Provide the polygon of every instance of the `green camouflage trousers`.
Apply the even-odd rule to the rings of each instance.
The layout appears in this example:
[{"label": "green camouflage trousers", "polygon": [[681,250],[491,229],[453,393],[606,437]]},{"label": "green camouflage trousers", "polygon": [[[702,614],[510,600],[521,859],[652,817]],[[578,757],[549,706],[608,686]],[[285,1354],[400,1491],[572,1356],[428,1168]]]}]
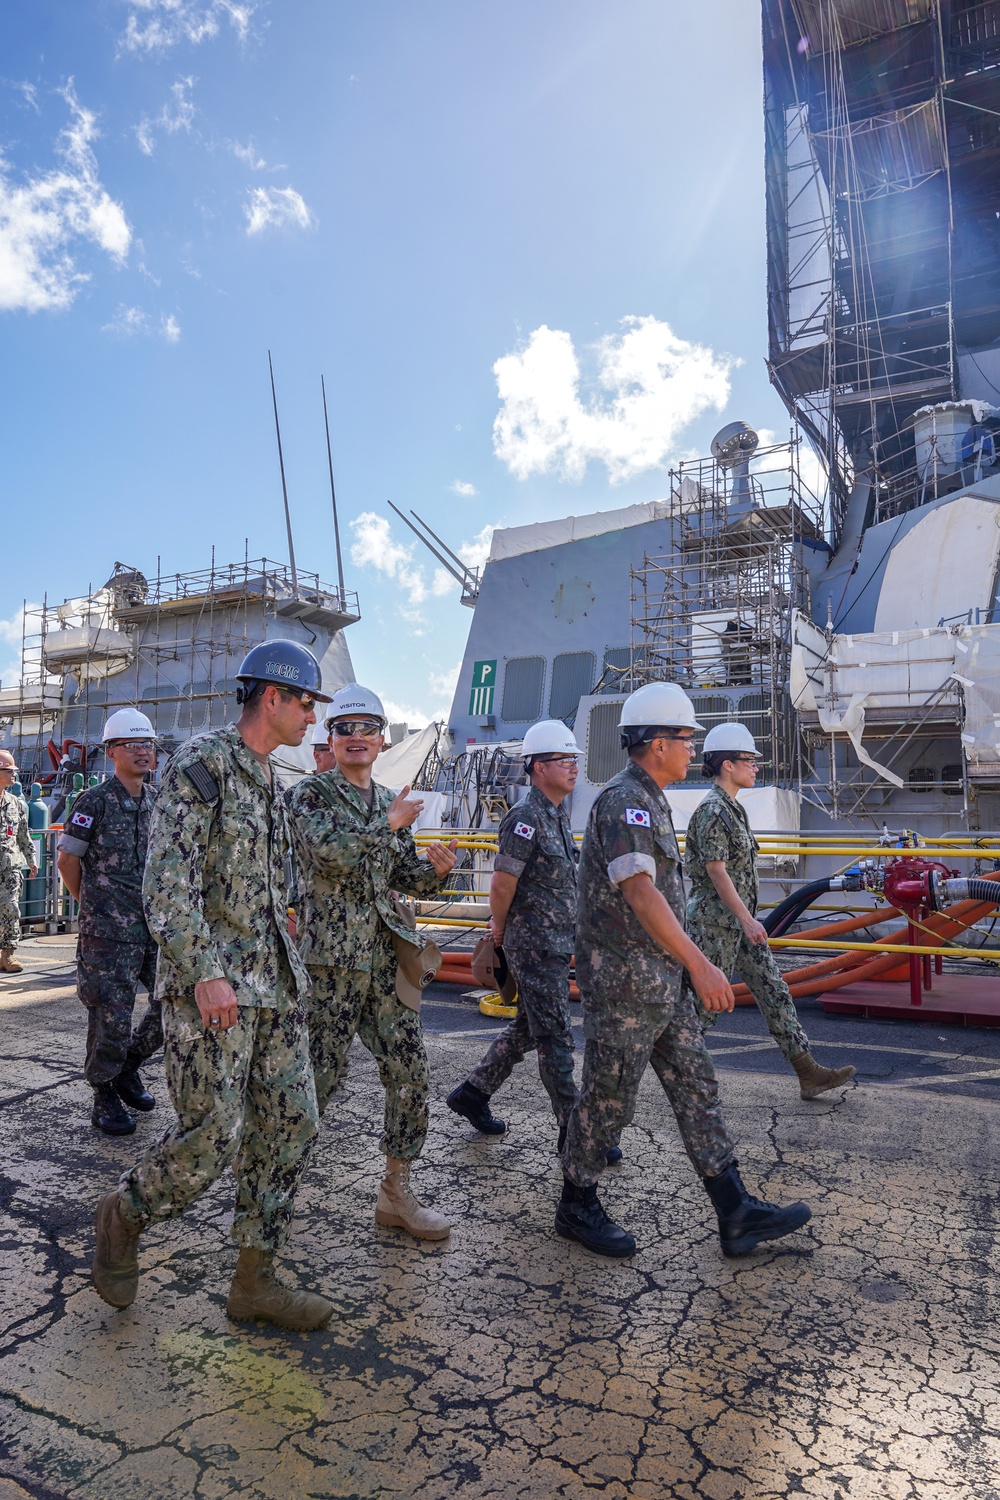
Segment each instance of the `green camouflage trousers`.
[{"label": "green camouflage trousers", "polygon": [[[749,943],[739,925],[702,924],[688,913],[688,935],[709,960],[730,977],[737,971],[753,996],[779,1049],[788,1061],[809,1049],[808,1039],[799,1021],[793,998],[767,945]],[[703,1030],[715,1024],[720,1013],[707,1013],[696,1000]]]},{"label": "green camouflage trousers", "polygon": [[734,1148],[722,1115],[716,1078],[690,990],[677,974],[640,956],[634,966],[602,956],[599,968],[585,954],[577,956],[577,978],[583,1003],[586,1040],[580,1096],[569,1118],[562,1160],[564,1174],[578,1186],[595,1185],[605,1168],[607,1147],[617,1145],[623,1128],[633,1120],[641,1079],[651,1062],[673,1111],[687,1153],[701,1178],[718,1175],[734,1160]]},{"label": "green camouflage trousers", "polygon": [[421,1154],[428,1127],[429,1070],[419,1014],[403,1005],[395,993],[396,960],[390,941],[381,937],[376,944],[371,972],[324,966],[308,966],[312,990],[309,1023],[309,1041],[320,1115],[344,1077],[350,1045],[356,1034],[376,1061],[385,1094],[384,1126],[379,1147],[385,1155],[413,1161]]},{"label": "green camouflage trousers", "polygon": [[[161,1007],[154,997],[157,948],[151,938],[145,945],[106,940],[80,934],[77,956],[77,981],[79,998],[87,1010],[88,1023],[84,1075],[87,1082],[94,1086],[114,1081],[126,1065],[137,1067],[164,1046]],[[137,988],[140,983],[148,990],[148,1005],[138,1026],[133,1031],[132,1022]]]},{"label": "green camouflage trousers", "polygon": [[166,1081],[178,1121],[120,1182],[125,1217],[139,1223],[173,1218],[216,1181],[235,1158],[237,1186],[232,1238],[240,1247],[273,1250],[283,1245],[290,1227],[295,1194],[319,1125],[303,1007],[284,1002],[277,1008],[239,1006],[237,1026],[217,1033],[205,1029],[193,997],[163,1001]]},{"label": "green camouflage trousers", "polygon": [[22,869],[18,866],[0,865],[0,949],[13,949],[17,947],[21,937],[19,904],[22,876]]},{"label": "green camouflage trousers", "polygon": [[482,1061],[469,1075],[468,1082],[491,1097],[530,1050],[536,1050],[540,1077],[548,1094],[558,1125],[564,1125],[577,1097],[573,1071],[574,1044],[570,1028],[569,1005],[569,956],[508,947],[505,952],[518,985],[518,1009],[516,1017],[493,1041]]}]

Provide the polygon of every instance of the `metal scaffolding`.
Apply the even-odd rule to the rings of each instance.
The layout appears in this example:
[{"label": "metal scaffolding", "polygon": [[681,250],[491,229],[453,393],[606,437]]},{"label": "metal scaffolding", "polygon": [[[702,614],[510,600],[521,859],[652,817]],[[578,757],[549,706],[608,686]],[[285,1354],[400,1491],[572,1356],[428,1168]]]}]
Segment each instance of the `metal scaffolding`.
[{"label": "metal scaffolding", "polygon": [[801,470],[801,438],[794,433],[788,442],[758,450],[749,473],[741,475],[711,458],[685,462],[670,472],[669,518],[674,546],[665,556],[644,556],[642,566],[632,571],[632,676],[635,681],[666,680],[683,684],[695,701],[698,718],[707,726],[739,717],[750,726],[765,752],[761,779],[781,785],[793,784],[796,774],[794,727],[788,697],[792,609],[809,609],[809,586],[802,548],[809,543],[823,545],[823,504],[805,483]]},{"label": "metal scaffolding", "polygon": [[150,717],[163,751],[168,752],[198,731],[236,717],[236,669],[249,648],[266,637],[270,621],[284,621],[296,637],[329,636],[360,618],[357,595],[322,584],[318,576],[265,558],[218,566],[213,559],[209,568],[165,575],[158,564],[155,578],[118,562],[106,584],[87,595],[26,612],[21,683],[0,693],[0,742],[13,751],[25,780],[52,783],[65,756],[64,770],[86,770],[108,714],[121,707],[138,706]]},{"label": "metal scaffolding", "polygon": [[763,0],[770,369],[775,388],[822,453],[832,485],[831,542],[838,543],[856,469],[873,474],[875,515],[884,519],[926,499],[917,470],[911,419],[917,408],[959,395],[959,355],[1000,345],[1000,3],[935,0]]}]

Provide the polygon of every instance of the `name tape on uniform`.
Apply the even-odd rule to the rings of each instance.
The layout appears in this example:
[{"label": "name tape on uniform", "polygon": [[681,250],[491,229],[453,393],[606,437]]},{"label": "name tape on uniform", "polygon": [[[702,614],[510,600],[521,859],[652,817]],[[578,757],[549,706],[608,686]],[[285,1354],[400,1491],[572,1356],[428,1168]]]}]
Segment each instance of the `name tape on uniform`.
[{"label": "name tape on uniform", "polygon": [[648,828],[651,827],[651,816],[649,810],[634,808],[626,808],[626,821],[627,825],[644,827]]},{"label": "name tape on uniform", "polygon": [[93,816],[79,812],[72,814],[71,823],[84,828],[88,828],[92,826],[94,820]]},{"label": "name tape on uniform", "polygon": [[534,827],[523,822],[518,822],[515,826],[514,832],[516,836],[529,840],[533,838],[536,831]]}]

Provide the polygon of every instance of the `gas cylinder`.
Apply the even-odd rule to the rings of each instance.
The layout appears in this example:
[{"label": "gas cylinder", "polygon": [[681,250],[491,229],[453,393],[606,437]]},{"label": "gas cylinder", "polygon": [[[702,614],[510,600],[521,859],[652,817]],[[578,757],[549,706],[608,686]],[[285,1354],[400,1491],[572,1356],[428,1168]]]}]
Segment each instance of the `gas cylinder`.
[{"label": "gas cylinder", "polygon": [[76,772],[73,777],[72,787],[67,795],[61,821],[65,825],[68,821],[73,805],[84,788],[84,777],[82,772]]},{"label": "gas cylinder", "polygon": [[26,915],[29,919],[42,920],[46,914],[46,901],[48,872],[50,811],[48,806],[43,800],[43,786],[37,782],[32,785],[28,806],[28,824],[34,846],[38,874],[36,878],[26,882]]}]

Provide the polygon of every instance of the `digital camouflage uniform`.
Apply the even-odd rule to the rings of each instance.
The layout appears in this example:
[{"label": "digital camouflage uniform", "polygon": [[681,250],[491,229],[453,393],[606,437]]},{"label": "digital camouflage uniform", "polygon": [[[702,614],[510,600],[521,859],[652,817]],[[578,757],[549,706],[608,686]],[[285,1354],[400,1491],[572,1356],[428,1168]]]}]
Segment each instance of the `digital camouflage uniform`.
[{"label": "digital camouflage uniform", "polygon": [[607,1151],[633,1117],[641,1078],[650,1061],[668,1097],[690,1159],[702,1178],[718,1175],[734,1160],[733,1146],[722,1116],[715,1075],[683,968],[648,935],[618,889],[623,880],[640,873],[648,874],[683,925],[684,891],[679,853],[668,803],[658,786],[636,761],[632,761],[603,788],[593,806],[584,839],[579,876],[575,967],[583,1004],[586,1043],[580,1097],[569,1119],[563,1158],[564,1174],[580,1188],[596,1184],[604,1168]]},{"label": "digital camouflage uniform", "polygon": [[418,856],[410,829],[391,830],[386,814],[395,794],[374,782],[371,809],[360,790],[335,769],[306,776],[290,791],[288,801],[303,900],[298,929],[299,947],[311,981],[309,1037],[320,1115],[344,1076],[350,1044],[356,1034],[377,1062],[386,1097],[381,1151],[405,1162],[419,1157],[427,1132],[429,1072],[419,1013],[404,1006],[395,993],[396,958],[392,943],[393,931],[412,943],[413,931],[398,917],[391,892],[430,897],[439,891],[442,881],[428,862]]},{"label": "digital camouflage uniform", "polygon": [[[274,1251],[286,1240],[294,1198],[318,1124],[306,1025],[307,975],[288,931],[287,892],[290,840],[281,788],[269,789],[264,769],[244,743],[234,724],[195,736],[174,755],[165,770],[153,815],[143,889],[146,920],[159,948],[156,994],[163,1004],[166,1079],[178,1120],[161,1141],[121,1180],[122,1212],[139,1224],[173,1217],[208,1188],[236,1158],[237,1188],[232,1237],[241,1247]],[[211,1030],[203,1024],[193,995],[196,982],[225,978],[232,987],[238,1004],[238,1022],[230,1030]]]},{"label": "digital camouflage uniform", "polygon": [[[808,1039],[799,1022],[792,997],[767,945],[749,943],[736,916],[724,905],[706,869],[706,862],[723,861],[737,892],[751,914],[756,915],[758,896],[757,845],[744,807],[715,782],[692,816],[686,833],[685,868],[691,885],[687,909],[687,929],[694,943],[730,978],[736,969],[752,993],[781,1052],[788,1061],[808,1050]],[[703,1029],[715,1024],[717,1017],[697,1003]]]},{"label": "digital camouflage uniform", "polygon": [[[142,905],[142,881],[155,793],[144,783],[137,799],[130,794],[116,775],[97,786],[80,794],[58,842],[58,849],[81,859],[81,883],[78,922],[77,977],[79,998],[87,1010],[88,1025],[84,1076],[92,1086],[112,1083],[126,1067],[137,1067],[163,1046],[161,1007],[155,997],[156,945],[148,931]],[[132,1021],[138,984],[142,983],[149,995],[149,1007],[134,1033]]]},{"label": "digital camouflage uniform", "polygon": [[20,895],[24,867],[33,868],[36,863],[35,849],[28,830],[27,810],[24,801],[9,789],[0,794],[0,950],[14,950],[20,941]]},{"label": "digital camouflage uniform", "polygon": [[518,1015],[495,1040],[480,1063],[469,1076],[468,1083],[491,1097],[530,1050],[537,1050],[539,1073],[560,1126],[565,1124],[576,1098],[569,1010],[569,970],[573,950],[577,879],[577,855],[565,806],[556,807],[540,789],[534,787],[501,821],[494,869],[514,876],[518,882],[505,927],[503,949],[518,987]]}]

